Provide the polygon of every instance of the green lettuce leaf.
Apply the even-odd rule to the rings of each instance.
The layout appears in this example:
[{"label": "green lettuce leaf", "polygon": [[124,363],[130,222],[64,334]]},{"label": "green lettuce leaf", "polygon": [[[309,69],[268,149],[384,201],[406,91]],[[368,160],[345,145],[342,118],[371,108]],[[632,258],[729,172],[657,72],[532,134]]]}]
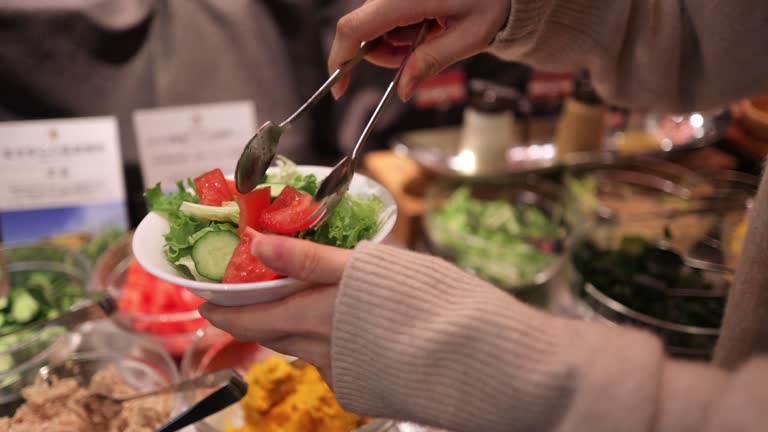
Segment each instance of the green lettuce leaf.
[{"label": "green lettuce leaf", "polygon": [[178,192],[171,193],[167,195],[163,192],[159,182],[152,188],[144,192],[144,197],[150,210],[168,216],[177,212],[183,202],[199,203],[199,198],[195,192],[194,184],[191,179],[187,179],[188,187],[185,187],[183,181],[177,182]]},{"label": "green lettuce leaf", "polygon": [[318,189],[318,182],[316,176],[312,174],[303,175],[299,173],[296,164],[284,156],[278,155],[276,158],[276,164],[279,170],[278,174],[268,175],[265,183],[270,183],[285,184],[289,185],[298,191],[304,192],[313,196]]},{"label": "green lettuce leaf", "polygon": [[302,238],[323,244],[346,248],[352,248],[360,241],[373,239],[380,227],[379,215],[383,208],[383,203],[379,197],[373,196],[367,198],[355,197],[347,194],[342,199],[338,206],[324,224],[315,230],[309,230],[302,234]]},{"label": "green lettuce leaf", "polygon": [[184,213],[180,209],[184,202],[197,204],[200,200],[194,191],[194,183],[188,179],[188,189],[181,180],[177,183],[178,191],[166,195],[162,190],[159,183],[154,187],[146,191],[144,195],[150,210],[160,213],[165,217],[169,224],[170,229],[164,237],[166,241],[166,256],[171,263],[176,264],[185,257],[190,256],[195,242],[207,232],[227,230],[237,234],[237,226],[231,223],[204,220]]}]

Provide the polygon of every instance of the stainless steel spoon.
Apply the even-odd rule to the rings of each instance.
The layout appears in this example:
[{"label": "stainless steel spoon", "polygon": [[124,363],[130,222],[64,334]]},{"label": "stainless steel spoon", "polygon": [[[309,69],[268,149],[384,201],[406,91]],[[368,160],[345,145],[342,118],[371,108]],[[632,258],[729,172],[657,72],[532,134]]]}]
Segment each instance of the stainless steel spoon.
[{"label": "stainless steel spoon", "polygon": [[125,397],[119,397],[106,393],[97,392],[89,393],[83,397],[82,401],[86,403],[90,402],[95,403],[102,404],[102,407],[109,407],[118,408],[123,404],[127,402],[143,398],[161,395],[215,387],[227,383],[230,379],[235,378],[241,379],[238,373],[231,369],[225,369],[206,374],[193,378],[177,382],[152,391],[140,393]]},{"label": "stainless steel spoon", "polygon": [[245,147],[237,163],[235,174],[235,182],[237,190],[241,193],[247,193],[253,190],[261,181],[277,153],[278,144],[281,136],[290,126],[293,122],[311,108],[343,77],[371,51],[378,45],[380,38],[371,41],[362,43],[358,52],[355,57],[341,65],[315,93],[293,114],[287,119],[278,125],[268,121],[261,126]]},{"label": "stainless steel spoon", "polygon": [[330,215],[346,193],[353,178],[358,158],[362,149],[381,114],[383,108],[391,99],[403,73],[404,67],[415,49],[425,40],[430,28],[430,21],[425,21],[422,26],[410,50],[401,63],[393,79],[388,86],[383,96],[360,136],[351,154],[343,158],[336,165],[331,172],[321,183],[313,198],[313,202],[320,204],[310,217],[313,221],[312,228],[316,228],[323,223]]}]

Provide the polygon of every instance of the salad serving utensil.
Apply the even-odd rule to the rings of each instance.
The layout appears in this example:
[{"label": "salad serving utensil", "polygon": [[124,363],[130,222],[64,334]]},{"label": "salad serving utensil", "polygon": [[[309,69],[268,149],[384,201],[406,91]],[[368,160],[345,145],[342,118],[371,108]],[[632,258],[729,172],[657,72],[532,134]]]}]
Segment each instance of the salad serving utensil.
[{"label": "salad serving utensil", "polygon": [[383,108],[392,98],[400,80],[405,66],[416,48],[425,40],[430,28],[431,22],[427,20],[423,22],[417,36],[408,53],[402,61],[393,79],[389,84],[358,140],[350,155],[344,157],[336,164],[331,172],[320,184],[313,198],[313,202],[319,204],[310,217],[313,221],[312,228],[320,226],[330,215],[346,193],[353,178],[358,158],[363,147],[371,133],[382,112]]},{"label": "salad serving utensil", "polygon": [[135,394],[130,396],[120,397],[108,393],[98,392],[92,392],[83,397],[83,401],[91,401],[102,404],[112,405],[116,408],[127,402],[143,398],[160,395],[214,387],[223,385],[234,379],[242,381],[242,379],[237,372],[231,369],[223,369],[193,378],[176,382],[151,391]]},{"label": "salad serving utensil", "polygon": [[237,190],[241,193],[248,193],[258,186],[277,153],[278,144],[281,136],[290,126],[296,120],[316,104],[342,78],[368,54],[378,45],[381,39],[375,39],[361,44],[357,54],[353,58],[341,65],[313,95],[294,113],[287,119],[277,125],[270,121],[264,122],[246,145],[237,163],[235,173],[235,183]]},{"label": "salad serving utensil", "polygon": [[238,402],[246,395],[248,389],[248,385],[236,371],[232,369],[224,369],[226,370],[212,373],[215,374],[222,373],[222,376],[228,375],[227,381],[224,385],[195,404],[171,420],[163,426],[156,430],[156,432],[171,432],[180,430],[188,426],[198,422],[209,416],[221,411]]}]

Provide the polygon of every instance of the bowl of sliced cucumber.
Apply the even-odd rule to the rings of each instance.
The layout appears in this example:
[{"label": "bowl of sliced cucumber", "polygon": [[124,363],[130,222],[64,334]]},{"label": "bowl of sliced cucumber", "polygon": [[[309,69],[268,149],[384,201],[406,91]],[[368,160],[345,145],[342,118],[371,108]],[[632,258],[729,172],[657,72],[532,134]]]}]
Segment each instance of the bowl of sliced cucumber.
[{"label": "bowl of sliced cucumber", "polygon": [[261,185],[248,194],[238,194],[231,180],[215,169],[186,182],[179,182],[177,191],[168,193],[158,185],[145,193],[150,212],[137,227],[133,239],[133,254],[143,268],[158,278],[185,287],[196,295],[212,303],[223,306],[236,306],[273,301],[285,297],[306,287],[301,281],[283,277],[262,265],[250,252],[250,242],[261,233],[288,235],[331,246],[351,248],[363,240],[382,241],[394,227],[397,211],[394,198],[382,185],[361,174],[356,174],[345,197],[324,224],[315,229],[309,229],[310,216],[313,210],[311,199],[319,183],[333,168],[318,166],[297,166],[286,159],[279,157],[277,166],[271,167]]},{"label": "bowl of sliced cucumber", "polygon": [[0,283],[6,284],[8,291],[7,295],[0,298],[0,378],[0,395],[4,394],[5,388],[9,383],[10,372],[28,363],[45,357],[58,338],[68,331],[62,327],[48,326],[41,328],[36,327],[27,330],[27,326],[36,322],[53,318],[87,300],[89,289],[90,262],[85,256],[73,250],[46,244],[6,246],[0,248]]}]

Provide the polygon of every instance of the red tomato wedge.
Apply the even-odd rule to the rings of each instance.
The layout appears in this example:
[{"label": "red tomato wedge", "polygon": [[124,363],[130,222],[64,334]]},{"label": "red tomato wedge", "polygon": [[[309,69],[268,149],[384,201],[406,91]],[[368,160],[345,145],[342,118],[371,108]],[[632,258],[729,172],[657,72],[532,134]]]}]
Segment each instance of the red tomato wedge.
[{"label": "red tomato wedge", "polygon": [[194,179],[195,188],[199,197],[199,204],[213,206],[221,206],[223,201],[233,201],[233,196],[229,189],[229,186],[221,170],[217,168],[201,175]]},{"label": "red tomato wedge", "polygon": [[261,230],[260,221],[261,214],[270,206],[271,200],[271,196],[270,187],[263,187],[250,192],[239,197],[238,202],[240,211],[239,232],[242,236],[245,228],[249,227],[255,230]]},{"label": "red tomato wedge", "polygon": [[239,199],[241,195],[237,189],[236,184],[234,180],[227,179],[226,181],[231,196],[232,196]]},{"label": "red tomato wedge", "polygon": [[224,283],[237,283],[260,282],[272,280],[280,278],[280,275],[266,267],[255,257],[250,252],[252,241],[260,234],[252,229],[247,229],[242,233],[240,243],[236,248],[229,262],[224,274],[222,281]]},{"label": "red tomato wedge", "polygon": [[313,204],[311,195],[299,192],[290,186],[286,186],[280,194],[275,200],[261,215],[259,223],[263,230],[278,234],[290,235],[308,229],[314,220],[310,218],[313,213],[317,208],[318,204]]}]

